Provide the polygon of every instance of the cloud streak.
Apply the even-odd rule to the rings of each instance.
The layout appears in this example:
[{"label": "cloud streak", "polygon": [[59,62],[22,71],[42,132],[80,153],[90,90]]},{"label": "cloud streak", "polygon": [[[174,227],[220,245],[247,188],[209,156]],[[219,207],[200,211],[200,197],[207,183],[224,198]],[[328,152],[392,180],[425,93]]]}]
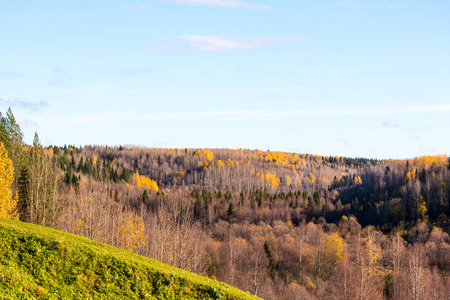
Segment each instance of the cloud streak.
[{"label": "cloud streak", "polygon": [[4,72],[0,71],[0,78],[8,79],[12,79],[22,77],[22,74],[11,72]]},{"label": "cloud streak", "polygon": [[195,6],[204,6],[224,8],[235,8],[254,9],[258,9],[263,10],[272,9],[273,7],[268,5],[258,4],[254,4],[243,1],[231,0],[161,0],[162,2],[182,4],[186,5]]},{"label": "cloud streak", "polygon": [[117,72],[121,75],[130,76],[135,76],[148,73],[152,73],[153,71],[153,69],[151,68],[135,68],[137,69],[121,70]]},{"label": "cloud streak", "polygon": [[302,86],[278,86],[274,87],[271,87],[261,88],[256,91],[263,92],[296,92],[308,90],[308,87]]},{"label": "cloud streak", "polygon": [[29,119],[25,119],[23,120],[19,123],[19,125],[22,129],[23,128],[38,127],[38,124],[33,120]]},{"label": "cloud streak", "polygon": [[139,50],[150,51],[167,50],[176,46],[176,42],[178,42],[189,49],[196,52],[202,52],[217,53],[221,52],[230,53],[241,53],[250,51],[259,48],[271,46],[277,43],[298,40],[302,40],[299,38],[285,38],[266,36],[246,36],[224,35],[183,35],[181,36],[170,36],[165,38],[173,42],[171,43],[164,43],[163,46],[156,47],[148,46],[144,46],[138,47]]},{"label": "cloud streak", "polygon": [[398,128],[400,126],[398,122],[394,120],[387,120],[389,121],[384,121],[382,125],[383,127],[392,128]]},{"label": "cloud streak", "polygon": [[149,119],[162,120],[166,119],[193,120],[199,119],[203,120],[207,119],[223,121],[256,121],[277,120],[290,117],[303,116],[327,116],[350,115],[376,115],[395,114],[412,113],[435,112],[450,112],[450,105],[436,105],[432,106],[398,107],[359,107],[337,108],[312,109],[298,110],[280,110],[276,111],[270,110],[241,110],[219,111],[200,112],[178,113],[165,113],[155,114],[147,116],[143,116],[144,119]]},{"label": "cloud streak", "polygon": [[5,100],[0,98],[0,106],[28,109],[31,112],[35,112],[40,111],[40,110],[49,106],[46,100],[41,100],[38,102],[31,102],[19,99],[18,98],[10,100]]},{"label": "cloud streak", "polygon": [[121,113],[105,113],[84,115],[64,116],[42,116],[38,123],[55,124],[65,124],[62,126],[87,126],[102,125],[120,122],[151,121],[161,121],[218,122],[258,122],[280,120],[291,117],[312,116],[332,116],[355,115],[375,115],[398,114],[433,112],[450,112],[450,105],[432,105],[428,106],[398,107],[388,108],[390,107],[360,107],[317,109],[295,110],[280,110],[276,111],[270,110],[241,110],[215,111],[168,113],[153,113],[147,114],[131,112]]}]

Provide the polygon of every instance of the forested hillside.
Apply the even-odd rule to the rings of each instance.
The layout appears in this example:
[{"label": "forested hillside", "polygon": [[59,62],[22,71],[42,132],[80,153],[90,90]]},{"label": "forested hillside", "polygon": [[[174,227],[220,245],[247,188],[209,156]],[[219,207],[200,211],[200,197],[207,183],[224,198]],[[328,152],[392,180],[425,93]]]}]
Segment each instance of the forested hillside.
[{"label": "forested hillside", "polygon": [[446,155],[422,157],[406,160],[380,160],[359,158],[325,157],[316,155],[241,149],[167,149],[126,146],[42,146],[36,133],[33,145],[25,145],[19,128],[10,109],[1,120],[1,139],[14,167],[12,190],[17,193],[17,206],[9,214],[17,213],[22,221],[49,226],[138,253],[162,262],[223,281],[265,299],[445,299],[450,292],[450,240],[449,236],[450,196],[450,175],[449,160]]}]

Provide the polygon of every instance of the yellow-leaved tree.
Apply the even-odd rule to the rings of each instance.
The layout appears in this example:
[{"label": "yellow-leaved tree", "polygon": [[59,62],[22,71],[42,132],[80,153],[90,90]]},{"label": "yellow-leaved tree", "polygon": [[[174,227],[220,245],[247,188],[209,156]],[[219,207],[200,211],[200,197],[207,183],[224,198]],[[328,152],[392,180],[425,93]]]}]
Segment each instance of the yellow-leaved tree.
[{"label": "yellow-leaved tree", "polygon": [[212,151],[207,149],[201,149],[203,150],[197,149],[194,153],[195,156],[199,158],[203,161],[205,162],[209,162],[213,160],[214,159],[214,155]]},{"label": "yellow-leaved tree", "polygon": [[120,247],[128,251],[133,252],[134,250],[146,245],[147,243],[147,236],[145,233],[145,225],[143,219],[137,215],[133,213],[125,213],[120,226]]},{"label": "yellow-leaved tree", "polygon": [[343,239],[336,232],[331,235],[327,236],[324,247],[324,254],[325,258],[323,262],[324,266],[322,269],[324,273],[324,278],[329,278],[336,271],[337,267],[341,262],[343,258],[344,247],[343,244]]},{"label": "yellow-leaved tree", "polygon": [[[137,188],[140,189],[143,187],[148,189],[152,189],[156,191],[157,193],[159,190],[159,188],[156,181],[152,180],[149,178],[143,175],[139,175],[138,171],[134,174],[134,178],[136,183]],[[184,178],[184,173],[183,176]]]},{"label": "yellow-leaved tree", "polygon": [[420,195],[420,199],[422,202],[418,209],[420,218],[423,222],[427,222],[428,220],[427,210],[426,203],[427,202],[423,201],[423,197],[421,196]]},{"label": "yellow-leaved tree", "polygon": [[13,211],[17,203],[17,195],[15,198],[11,189],[11,185],[14,180],[14,169],[13,164],[11,160],[8,156],[6,149],[4,147],[3,143],[0,142],[0,218],[13,219],[18,219],[18,213]]},{"label": "yellow-leaved tree", "polygon": [[278,177],[270,173],[266,173],[265,176],[266,180],[268,183],[270,188],[278,188],[279,186],[279,181]]}]

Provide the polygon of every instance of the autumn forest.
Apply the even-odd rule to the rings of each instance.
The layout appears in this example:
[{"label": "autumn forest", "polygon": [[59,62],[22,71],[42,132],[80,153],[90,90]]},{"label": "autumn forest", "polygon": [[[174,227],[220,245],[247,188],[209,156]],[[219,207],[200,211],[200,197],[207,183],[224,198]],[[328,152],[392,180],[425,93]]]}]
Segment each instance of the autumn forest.
[{"label": "autumn forest", "polygon": [[73,145],[42,146],[37,133],[32,145],[25,144],[23,134],[10,108],[0,119],[0,164],[4,179],[1,184],[0,216],[55,228],[114,246],[227,283],[264,299],[444,299],[450,294],[450,160],[447,155],[426,156],[402,160],[382,160],[242,149],[180,149],[93,145],[81,147]]}]

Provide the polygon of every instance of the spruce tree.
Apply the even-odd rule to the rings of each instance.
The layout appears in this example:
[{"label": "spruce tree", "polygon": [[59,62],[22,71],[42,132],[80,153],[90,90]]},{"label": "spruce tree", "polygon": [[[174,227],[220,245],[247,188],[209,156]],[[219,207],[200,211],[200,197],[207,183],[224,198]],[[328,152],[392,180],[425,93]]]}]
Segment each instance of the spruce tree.
[{"label": "spruce tree", "polygon": [[275,275],[274,270],[275,272],[274,266],[274,262],[270,247],[267,241],[266,240],[264,244],[264,248],[268,261],[268,267],[269,277],[273,280],[275,279]]},{"label": "spruce tree", "polygon": [[26,166],[22,166],[22,167],[18,181],[18,201],[17,208],[19,213],[19,217],[21,221],[25,222],[29,222],[29,204],[30,206],[29,200],[30,180],[29,176],[28,169]]},{"label": "spruce tree", "polygon": [[227,215],[231,217],[232,215],[233,217],[235,213],[234,209],[234,205],[233,202],[230,202],[227,210]]}]

